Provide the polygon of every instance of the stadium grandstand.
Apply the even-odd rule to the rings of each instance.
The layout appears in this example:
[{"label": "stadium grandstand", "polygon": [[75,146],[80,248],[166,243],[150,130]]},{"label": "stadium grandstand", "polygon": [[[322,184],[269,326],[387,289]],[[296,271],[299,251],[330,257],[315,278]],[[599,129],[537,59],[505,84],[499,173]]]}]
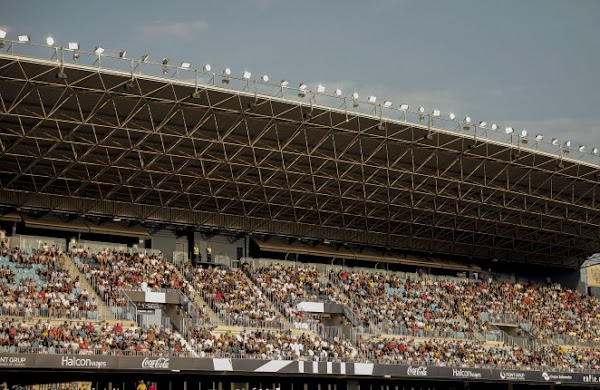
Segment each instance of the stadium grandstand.
[{"label": "stadium grandstand", "polygon": [[193,389],[350,390],[450,389],[591,388],[600,385],[600,292],[590,278],[582,280],[582,268],[590,256],[600,252],[600,159],[596,150],[577,149],[512,129],[375,100],[326,94],[323,86],[298,87],[203,69],[86,52],[74,45],[67,48],[4,40],[0,61],[0,384],[13,388],[141,389]]}]

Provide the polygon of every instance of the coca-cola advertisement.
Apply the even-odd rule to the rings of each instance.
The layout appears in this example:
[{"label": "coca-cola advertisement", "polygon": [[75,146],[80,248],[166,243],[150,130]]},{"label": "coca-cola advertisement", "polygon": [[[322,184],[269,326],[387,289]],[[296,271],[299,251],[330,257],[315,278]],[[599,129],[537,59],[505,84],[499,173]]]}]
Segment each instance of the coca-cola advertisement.
[{"label": "coca-cola advertisement", "polygon": [[158,358],[150,358],[146,357],[142,362],[142,363],[141,367],[145,369],[169,369],[170,359],[171,358],[166,358],[162,357]]},{"label": "coca-cola advertisement", "polygon": [[418,376],[423,377],[427,376],[427,369],[429,369],[425,366],[414,367],[410,366],[409,366],[407,369],[407,375],[412,376]]}]

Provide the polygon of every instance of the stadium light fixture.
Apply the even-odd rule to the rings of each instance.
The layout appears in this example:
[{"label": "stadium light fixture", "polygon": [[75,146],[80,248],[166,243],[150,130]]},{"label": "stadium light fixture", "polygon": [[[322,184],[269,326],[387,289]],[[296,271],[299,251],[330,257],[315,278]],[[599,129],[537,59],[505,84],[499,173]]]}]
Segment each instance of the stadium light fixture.
[{"label": "stadium light fixture", "polygon": [[145,53],[147,54],[143,54],[141,57],[141,62],[147,62],[149,58],[149,54]]},{"label": "stadium light fixture", "polygon": [[441,115],[441,111],[436,109],[432,111],[432,116],[435,117],[439,117]]},{"label": "stadium light fixture", "polygon": [[7,34],[7,32],[3,30],[0,30],[0,39],[5,39]]},{"label": "stadium light fixture", "polygon": [[557,146],[558,146],[559,142],[557,138],[553,138],[551,142],[552,145]]},{"label": "stadium light fixture", "polygon": [[203,71],[205,72],[209,72],[213,69],[212,68],[210,64],[206,64],[205,66],[204,64]]},{"label": "stadium light fixture", "polygon": [[31,38],[31,36],[29,35],[23,34],[25,35],[18,35],[18,41],[21,43],[26,43],[30,42]]},{"label": "stadium light fixture", "polygon": [[579,152],[582,152],[583,153],[585,149],[585,146],[584,145],[580,145],[578,148]]},{"label": "stadium light fixture", "polygon": [[505,129],[505,133],[508,134],[513,134],[514,132],[514,128],[510,127],[506,127]]},{"label": "stadium light fixture", "polygon": [[400,110],[405,111],[407,111],[409,109],[409,105],[407,104],[402,104],[399,106]]},{"label": "stadium light fixture", "polygon": [[99,46],[96,46],[94,52],[95,54],[100,55],[104,53],[105,49]]},{"label": "stadium light fixture", "polygon": [[183,69],[190,69],[191,67],[191,62],[187,61],[183,61],[182,63],[181,61],[180,67]]},{"label": "stadium light fixture", "polygon": [[421,114],[423,114],[425,112],[425,108],[421,106],[422,107],[420,107],[416,110]]},{"label": "stadium light fixture", "polygon": [[282,80],[280,83],[281,88],[282,87],[286,87],[289,86],[289,81],[285,80]]},{"label": "stadium light fixture", "polygon": [[126,55],[127,51],[123,49],[122,48],[119,52],[119,58],[120,58],[124,59]]},{"label": "stadium light fixture", "polygon": [[564,142],[564,146],[566,147],[570,147],[571,146],[571,142],[572,141],[568,140]]},{"label": "stadium light fixture", "polygon": [[354,100],[358,100],[359,96],[360,95],[356,92],[353,92],[352,97]]},{"label": "stadium light fixture", "polygon": [[325,87],[323,85],[319,84],[317,87],[317,89],[316,89],[318,93],[324,93],[325,91]]},{"label": "stadium light fixture", "polygon": [[377,97],[372,95],[368,97],[367,101],[370,103],[375,103],[377,98],[375,98]]},{"label": "stadium light fixture", "polygon": [[448,116],[450,120],[454,120],[456,117],[456,115],[455,114],[451,112]]},{"label": "stadium light fixture", "polygon": [[383,107],[388,108],[392,106],[392,102],[388,100],[386,100],[385,102],[384,100]]},{"label": "stadium light fixture", "polygon": [[222,83],[225,84],[229,84],[230,80],[229,77],[231,74],[231,70],[230,68],[226,68],[223,70],[223,74]]},{"label": "stadium light fixture", "polygon": [[520,134],[521,137],[527,137],[528,133],[529,132],[525,129],[523,129]]},{"label": "stadium light fixture", "polygon": [[472,123],[471,122],[471,118],[468,116],[467,115],[464,119],[464,122],[468,124]]},{"label": "stadium light fixture", "polygon": [[480,127],[485,127],[487,124],[487,122],[485,121],[480,121],[478,125]]},{"label": "stadium light fixture", "polygon": [[599,148],[595,147],[591,150],[591,152],[593,155],[597,155],[598,153],[598,149]]},{"label": "stadium light fixture", "polygon": [[71,50],[79,50],[80,47],[78,42],[68,42],[68,49]]},{"label": "stadium light fixture", "polygon": [[498,129],[498,125],[494,123],[494,124],[491,125],[491,129],[495,131]]},{"label": "stadium light fixture", "polygon": [[269,80],[268,74],[267,76],[266,74],[260,77],[262,78],[260,79],[263,83],[267,83]]},{"label": "stadium light fixture", "polygon": [[247,71],[244,71],[242,75],[242,78],[245,80],[249,80],[251,77],[251,72]]},{"label": "stadium light fixture", "polygon": [[46,44],[49,46],[54,46],[55,42],[54,38],[50,36],[46,38]]},{"label": "stadium light fixture", "polygon": [[169,62],[169,58],[165,58],[167,57],[163,58],[162,63],[163,65],[167,65]]},{"label": "stadium light fixture", "polygon": [[538,141],[538,142],[543,140],[544,138],[545,137],[541,134],[537,134],[535,137],[535,140]]},{"label": "stadium light fixture", "polygon": [[307,84],[304,83],[300,83],[298,89],[299,89],[298,96],[299,97],[304,98],[306,95],[306,89],[308,88]]},{"label": "stadium light fixture", "polygon": [[72,56],[73,60],[78,60],[80,57],[80,53],[78,51],[74,51]]},{"label": "stadium light fixture", "polygon": [[340,89],[336,89],[335,91],[335,95],[338,97],[340,97],[342,94],[342,90]]}]

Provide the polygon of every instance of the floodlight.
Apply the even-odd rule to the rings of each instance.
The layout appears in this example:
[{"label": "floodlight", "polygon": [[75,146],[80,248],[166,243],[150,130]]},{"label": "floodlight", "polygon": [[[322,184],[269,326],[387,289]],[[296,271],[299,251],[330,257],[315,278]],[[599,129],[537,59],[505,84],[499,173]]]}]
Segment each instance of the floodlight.
[{"label": "floodlight", "polygon": [[95,54],[99,55],[104,53],[105,49],[99,46],[96,46],[94,52]]},{"label": "floodlight", "polygon": [[79,50],[80,47],[78,42],[69,42],[68,45],[68,49],[71,50]]},{"label": "floodlight", "polygon": [[407,104],[402,104],[399,106],[400,110],[405,111],[407,111],[409,109],[409,105]]},{"label": "floodlight", "polygon": [[416,110],[421,114],[425,112],[425,108],[424,107],[420,107]]},{"label": "floodlight", "polygon": [[383,106],[387,108],[391,107],[392,106],[392,102],[388,100],[386,100],[385,102],[384,100]]},{"label": "floodlight", "polygon": [[166,65],[162,67],[162,73],[165,75],[169,74],[169,72],[170,72],[168,67]]},{"label": "floodlight", "polygon": [[325,91],[325,87],[323,85],[319,84],[317,87],[317,92],[320,93],[324,93]]},{"label": "floodlight", "polygon": [[46,40],[46,44],[49,46],[53,46],[55,42],[54,38],[52,37],[47,37]]},{"label": "floodlight", "polygon": [[183,69],[190,69],[191,67],[191,62],[185,61],[183,61],[180,66]]},{"label": "floodlight", "polygon": [[582,152],[583,153],[585,149],[585,146],[584,145],[580,145],[578,149],[580,151],[578,152]]},{"label": "floodlight", "polygon": [[206,72],[210,72],[212,68],[210,64],[206,64],[203,68],[203,71]]},{"label": "floodlight", "polygon": [[441,115],[441,111],[436,109],[432,111],[432,116],[437,117],[439,117]]},{"label": "floodlight", "polygon": [[147,61],[149,58],[149,54],[143,54],[141,57],[141,62],[147,62]]},{"label": "floodlight", "polygon": [[485,127],[487,124],[487,122],[485,121],[480,121],[478,125],[480,127]]},{"label": "floodlight", "polygon": [[[169,58],[163,58],[162,63],[163,65],[167,65],[169,62]],[[146,61],[144,60],[142,59],[142,61]]]},{"label": "floodlight", "polygon": [[559,141],[557,140],[559,139],[553,138],[551,143],[553,144],[551,145],[558,146]]},{"label": "floodlight", "polygon": [[18,41],[22,43],[27,43],[31,40],[31,36],[29,35],[18,35]]},{"label": "floodlight", "polygon": [[496,124],[492,124],[491,127],[491,129],[495,131],[496,130],[498,129],[498,125]]},{"label": "floodlight", "polygon": [[2,30],[0,30],[0,39],[4,39],[6,37],[7,33],[6,31]]},{"label": "floodlight", "polygon": [[591,150],[591,152],[593,155],[597,155],[598,153],[598,149],[599,148],[595,147]]},{"label": "floodlight", "polygon": [[230,74],[231,76],[231,72],[230,68],[225,68],[223,71],[223,76],[222,80],[221,80],[223,84],[229,84],[230,80],[229,79]]},{"label": "floodlight", "polygon": [[456,117],[454,113],[450,113],[448,116],[450,120],[454,120]]},{"label": "floodlight", "polygon": [[568,140],[564,142],[564,146],[566,147],[570,147],[571,146],[571,142],[572,141]]},{"label": "floodlight", "polygon": [[242,78],[246,80],[249,80],[251,76],[251,72],[247,71],[244,71],[242,75]]},{"label": "floodlight", "polygon": [[341,89],[336,89],[335,91],[335,95],[338,97],[339,97],[343,94],[342,93]]},{"label": "floodlight", "polygon": [[74,51],[73,54],[73,60],[78,60],[80,57],[80,53],[76,51]]},{"label": "floodlight", "polygon": [[468,116],[464,118],[464,122],[467,123],[471,123],[471,118]]},{"label": "floodlight", "polygon": [[287,87],[289,85],[289,81],[285,80],[282,80],[280,83],[281,86],[283,87]]},{"label": "floodlight", "polygon": [[119,52],[119,58],[125,58],[127,52],[125,51],[127,50],[121,49]]},{"label": "floodlight", "polygon": [[510,127],[506,127],[505,129],[505,133],[507,134],[511,134],[514,133],[514,128]]},{"label": "floodlight", "polygon": [[353,92],[352,97],[355,101],[356,100],[359,98],[359,94],[357,92]]},{"label": "floodlight", "polygon": [[539,134],[538,133],[535,137],[535,140],[538,141],[542,141],[544,137],[543,135]]},{"label": "floodlight", "polygon": [[528,131],[524,129],[523,129],[520,134],[521,137],[526,137],[528,135]]},{"label": "floodlight", "polygon": [[371,96],[368,97],[367,101],[370,103],[375,103],[376,101],[376,96],[371,95]]},{"label": "floodlight", "polygon": [[308,86],[304,83],[300,83],[298,89],[299,89],[298,96],[302,98],[306,96],[306,90]]}]

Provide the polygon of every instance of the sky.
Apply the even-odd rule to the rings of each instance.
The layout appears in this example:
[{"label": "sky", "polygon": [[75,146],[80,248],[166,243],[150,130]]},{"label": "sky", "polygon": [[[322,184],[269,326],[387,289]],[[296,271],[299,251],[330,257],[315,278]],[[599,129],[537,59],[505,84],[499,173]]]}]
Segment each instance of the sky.
[{"label": "sky", "polygon": [[79,40],[82,50],[92,51],[98,44],[115,53],[123,47],[133,56],[148,52],[154,60],[166,57],[178,62],[186,60],[199,67],[209,62],[215,71],[229,66],[235,75],[249,69],[255,75],[268,74],[271,80],[287,79],[293,84],[305,82],[312,86],[320,83],[331,89],[340,88],[348,95],[357,90],[362,96],[373,95],[396,102],[456,113],[460,118],[469,115],[475,121],[484,120],[562,140],[572,140],[574,145],[600,146],[600,1],[594,0],[343,0],[323,0],[119,1],[107,0],[91,2],[69,0],[49,1],[20,0],[5,2],[0,15],[0,29],[7,31],[9,39],[16,39],[17,34],[31,34],[33,41],[42,43],[48,35],[54,37],[58,46]]}]

